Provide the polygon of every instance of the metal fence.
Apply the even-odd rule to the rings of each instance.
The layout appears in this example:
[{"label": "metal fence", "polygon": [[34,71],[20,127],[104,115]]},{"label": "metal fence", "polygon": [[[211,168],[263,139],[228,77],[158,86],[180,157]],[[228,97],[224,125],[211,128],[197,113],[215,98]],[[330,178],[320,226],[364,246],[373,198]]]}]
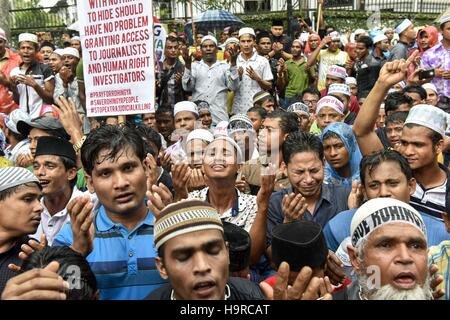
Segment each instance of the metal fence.
[{"label": "metal fence", "polygon": [[344,9],[364,11],[374,11],[378,10],[383,11],[410,13],[440,13],[446,11],[450,6],[450,1],[446,0],[325,0],[324,5],[325,9]]}]

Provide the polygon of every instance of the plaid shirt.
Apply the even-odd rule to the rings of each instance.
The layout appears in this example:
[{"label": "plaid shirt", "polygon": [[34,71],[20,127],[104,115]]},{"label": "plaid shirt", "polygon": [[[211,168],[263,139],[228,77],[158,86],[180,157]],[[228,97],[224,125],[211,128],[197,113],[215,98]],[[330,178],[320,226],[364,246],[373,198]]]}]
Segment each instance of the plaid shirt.
[{"label": "plaid shirt", "polygon": [[450,277],[449,275],[450,271],[449,266],[450,266],[449,262],[450,258],[450,240],[448,240],[440,243],[439,245],[430,247],[428,255],[429,259],[432,264],[436,264],[439,268],[436,275],[437,276],[441,275],[445,279],[436,289],[444,289],[445,295],[440,299],[446,300],[450,300]]}]

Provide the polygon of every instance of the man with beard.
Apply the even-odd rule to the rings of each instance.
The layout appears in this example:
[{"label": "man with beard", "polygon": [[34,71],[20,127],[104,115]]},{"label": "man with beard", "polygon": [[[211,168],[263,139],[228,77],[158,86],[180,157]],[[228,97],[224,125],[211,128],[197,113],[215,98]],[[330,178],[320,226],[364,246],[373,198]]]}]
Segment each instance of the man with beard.
[{"label": "man with beard", "polygon": [[426,228],[421,216],[416,210],[409,205],[399,200],[382,198],[377,198],[368,201],[357,210],[351,222],[351,243],[348,247],[348,251],[353,268],[357,274],[357,280],[336,298],[348,300],[429,300],[433,299],[428,268],[428,263],[426,233]]},{"label": "man with beard", "polygon": [[59,138],[50,136],[46,136],[39,139],[36,149],[33,164],[33,172],[39,179],[42,189],[42,197],[41,201],[44,209],[41,215],[41,222],[36,233],[31,236],[37,240],[41,240],[41,236],[45,234],[46,242],[51,246],[56,235],[69,220],[69,216],[66,207],[70,200],[83,194],[75,186],[77,175],[76,155],[72,145],[66,140]]},{"label": "man with beard", "polygon": [[238,47],[229,48],[227,51],[230,58],[230,65],[223,61],[217,61],[217,40],[212,36],[203,36],[201,42],[202,60],[191,63],[192,59],[187,50],[183,50],[183,58],[185,62],[185,69],[182,80],[183,88],[186,91],[192,91],[192,101],[203,100],[209,103],[213,120],[213,127],[221,121],[228,121],[228,116],[226,107],[227,103],[227,96],[228,90],[235,91],[239,83],[239,77],[236,65],[236,60],[239,53]]},{"label": "man with beard", "polygon": [[146,206],[145,200],[147,185],[148,166],[144,163],[145,155],[145,145],[138,132],[132,128],[107,125],[99,128],[89,134],[81,149],[82,162],[88,180],[89,188],[97,194],[99,204],[95,209],[95,216],[92,211],[94,206],[88,196],[74,198],[67,206],[71,222],[65,225],[53,242],[53,246],[70,246],[86,258],[96,276],[101,299],[142,299],[165,282],[156,270],[154,260],[156,253],[153,234],[154,218]]},{"label": "man with beard", "polygon": [[374,48],[372,53],[373,57],[379,61],[383,65],[387,60],[385,54],[389,49],[389,41],[387,37],[383,34],[378,34],[380,35],[376,35],[373,39]]},{"label": "man with beard", "polygon": [[0,242],[0,296],[7,281],[16,274],[7,267],[11,264],[21,264],[18,255],[21,251],[22,244],[26,244],[29,239],[27,235],[35,232],[39,224],[42,210],[42,206],[39,200],[41,195],[41,188],[38,180],[34,175],[24,168],[12,167],[7,168],[0,168],[0,227],[1,231]]},{"label": "man with beard", "polygon": [[[445,132],[447,125],[447,114],[440,109],[429,105],[417,105],[411,109],[403,127],[399,151],[407,160],[418,183],[415,193],[411,197],[411,204],[415,209],[439,218],[441,217],[441,212],[445,212],[448,207],[446,200],[446,194],[450,188],[449,170],[444,166],[438,163],[438,156],[443,151]],[[409,65],[415,58],[416,52],[406,60],[399,60],[386,63],[380,72],[380,76],[363,105],[364,112],[358,114],[353,130],[362,154],[366,155],[383,148],[381,141],[373,130],[378,114],[381,103],[389,88],[403,79]]]},{"label": "man with beard", "polygon": [[11,89],[13,93],[15,102],[19,104],[21,109],[28,113],[32,119],[39,117],[43,103],[53,104],[53,94],[55,86],[55,81],[50,67],[41,63],[36,59],[36,55],[38,48],[38,41],[36,35],[27,33],[19,34],[19,53],[22,59],[22,63],[11,71]]}]

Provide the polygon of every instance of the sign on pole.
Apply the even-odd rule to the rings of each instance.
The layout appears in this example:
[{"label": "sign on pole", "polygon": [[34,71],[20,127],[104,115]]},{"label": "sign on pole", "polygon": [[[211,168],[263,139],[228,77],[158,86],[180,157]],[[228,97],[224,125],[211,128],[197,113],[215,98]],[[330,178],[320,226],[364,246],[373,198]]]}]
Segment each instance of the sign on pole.
[{"label": "sign on pole", "polygon": [[154,47],[156,59],[160,66],[161,67],[162,67],[164,59],[164,51],[167,34],[162,24],[156,23],[154,25]]},{"label": "sign on pole", "polygon": [[82,42],[84,77],[86,92],[86,104],[88,117],[134,114],[146,113],[153,109],[155,101],[154,56],[152,1],[144,0],[86,0],[77,2],[78,15],[80,23],[80,35]]}]

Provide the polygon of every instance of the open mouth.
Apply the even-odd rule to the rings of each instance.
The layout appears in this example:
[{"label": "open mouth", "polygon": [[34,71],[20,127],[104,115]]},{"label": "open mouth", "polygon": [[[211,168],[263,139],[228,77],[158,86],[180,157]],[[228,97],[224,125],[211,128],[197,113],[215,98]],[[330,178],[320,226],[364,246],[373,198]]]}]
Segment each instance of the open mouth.
[{"label": "open mouth", "polygon": [[226,168],[226,166],[222,164],[213,164],[211,167],[212,169],[217,170],[222,170]]},{"label": "open mouth", "polygon": [[410,272],[403,272],[394,277],[394,285],[402,289],[412,289],[416,284],[416,278],[414,274]]},{"label": "open mouth", "polygon": [[39,182],[42,188],[43,188],[47,187],[50,183],[50,181],[48,180],[39,180]]},{"label": "open mouth", "polygon": [[133,193],[123,193],[116,197],[115,198],[116,202],[118,202],[120,204],[126,203],[132,200],[133,196]]},{"label": "open mouth", "polygon": [[206,298],[212,295],[213,292],[216,286],[216,285],[214,281],[204,281],[196,284],[195,285],[193,289],[194,292],[196,296],[197,296],[200,298]]}]

